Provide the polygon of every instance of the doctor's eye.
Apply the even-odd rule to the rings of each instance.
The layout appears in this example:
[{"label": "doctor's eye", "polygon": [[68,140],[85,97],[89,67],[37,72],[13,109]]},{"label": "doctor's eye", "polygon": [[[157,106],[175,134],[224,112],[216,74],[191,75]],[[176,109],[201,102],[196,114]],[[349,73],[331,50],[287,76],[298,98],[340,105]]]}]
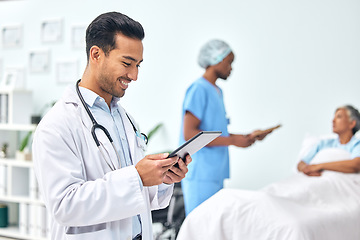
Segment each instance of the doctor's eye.
[{"label": "doctor's eye", "polygon": [[130,66],[132,64],[127,62],[122,62],[125,66],[126,67]]}]

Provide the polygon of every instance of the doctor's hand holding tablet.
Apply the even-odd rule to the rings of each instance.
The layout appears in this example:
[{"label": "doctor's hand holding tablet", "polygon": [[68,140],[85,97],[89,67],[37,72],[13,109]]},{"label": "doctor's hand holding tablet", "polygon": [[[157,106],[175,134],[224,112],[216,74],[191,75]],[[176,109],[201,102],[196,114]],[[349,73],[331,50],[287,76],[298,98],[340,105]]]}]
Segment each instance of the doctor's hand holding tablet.
[{"label": "doctor's hand holding tablet", "polygon": [[187,141],[178,148],[171,153],[170,154],[166,153],[156,154],[152,155],[148,155],[143,159],[135,166],[140,176],[144,186],[150,186],[159,184],[163,183],[170,184],[181,181],[185,176],[188,171],[187,166],[192,160],[191,155],[195,153],[202,148],[219,136],[221,135],[221,131],[201,131],[193,137]]},{"label": "doctor's hand holding tablet", "polygon": [[[167,153],[158,154],[148,155],[137,163],[135,167],[137,170],[144,186],[151,186],[158,185],[162,183],[171,184],[176,182],[180,182],[187,172],[188,171],[186,166],[191,162],[191,158],[189,154],[186,158],[186,162],[180,161],[178,155],[168,159],[169,154]],[[176,168],[174,165],[179,161],[179,168]]]}]

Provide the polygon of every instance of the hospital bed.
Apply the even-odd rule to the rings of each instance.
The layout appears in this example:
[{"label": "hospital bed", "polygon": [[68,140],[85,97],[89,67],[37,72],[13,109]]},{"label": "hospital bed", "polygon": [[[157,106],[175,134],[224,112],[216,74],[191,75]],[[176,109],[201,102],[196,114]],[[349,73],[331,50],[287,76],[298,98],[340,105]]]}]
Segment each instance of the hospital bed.
[{"label": "hospital bed", "polygon": [[[258,191],[254,191],[234,189],[223,189],[191,212],[184,221],[179,233],[177,240],[197,240],[201,239],[238,240],[334,240],[344,239],[349,240],[360,240],[360,174],[350,174],[328,171],[324,171],[321,177],[309,177],[301,173],[295,173],[290,177],[281,181],[273,183]],[[318,153],[313,160],[313,163],[333,161],[349,158],[349,153],[339,149],[327,149]]]}]

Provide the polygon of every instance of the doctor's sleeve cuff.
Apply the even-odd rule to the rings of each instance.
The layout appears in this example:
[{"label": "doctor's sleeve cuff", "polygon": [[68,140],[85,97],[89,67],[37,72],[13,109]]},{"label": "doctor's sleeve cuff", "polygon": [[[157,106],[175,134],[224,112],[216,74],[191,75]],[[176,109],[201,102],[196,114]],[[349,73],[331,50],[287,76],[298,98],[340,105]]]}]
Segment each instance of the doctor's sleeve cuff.
[{"label": "doctor's sleeve cuff", "polygon": [[163,184],[158,185],[158,196],[160,197],[164,195],[170,187],[171,187],[175,184],[167,184],[163,183]]},{"label": "doctor's sleeve cuff", "polygon": [[136,170],[139,182],[141,192],[143,189],[143,184],[140,176],[138,172]]}]

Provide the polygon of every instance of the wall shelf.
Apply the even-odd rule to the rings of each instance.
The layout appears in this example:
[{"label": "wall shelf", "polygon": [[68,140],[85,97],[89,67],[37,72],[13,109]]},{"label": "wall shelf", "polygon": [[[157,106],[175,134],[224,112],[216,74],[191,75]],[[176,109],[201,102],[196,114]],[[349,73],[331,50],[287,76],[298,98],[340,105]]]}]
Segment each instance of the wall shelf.
[{"label": "wall shelf", "polygon": [[32,199],[28,197],[12,196],[0,196],[0,202],[7,202],[18,203],[22,203],[38,205],[44,205],[44,203],[40,200],[36,199]]},{"label": "wall shelf", "polygon": [[15,131],[33,131],[35,130],[37,125],[35,124],[0,124],[0,130]]},{"label": "wall shelf", "polygon": [[[9,227],[4,228],[0,228],[0,239],[39,240],[45,240],[51,237],[45,238],[49,233],[48,218],[44,204],[39,198],[38,187],[33,168],[33,161],[20,160],[12,157],[10,158],[0,158],[0,202],[7,205],[9,210],[9,215],[8,219],[9,223]],[[17,135],[23,132],[35,130],[37,125],[32,124],[10,123],[2,123],[0,126],[0,131]],[[8,156],[14,156],[15,146],[17,146],[16,139],[7,138],[6,141],[11,144],[12,148]]]},{"label": "wall shelf", "polygon": [[27,240],[48,240],[47,238],[43,238],[34,236],[28,236],[30,235],[20,233],[20,232],[17,226],[10,226],[6,228],[0,228],[0,236],[6,236],[11,238]]},{"label": "wall shelf", "polygon": [[31,168],[33,166],[33,162],[31,161],[27,161],[17,160],[13,158],[0,158],[0,164],[9,165],[7,166],[24,167]]}]

